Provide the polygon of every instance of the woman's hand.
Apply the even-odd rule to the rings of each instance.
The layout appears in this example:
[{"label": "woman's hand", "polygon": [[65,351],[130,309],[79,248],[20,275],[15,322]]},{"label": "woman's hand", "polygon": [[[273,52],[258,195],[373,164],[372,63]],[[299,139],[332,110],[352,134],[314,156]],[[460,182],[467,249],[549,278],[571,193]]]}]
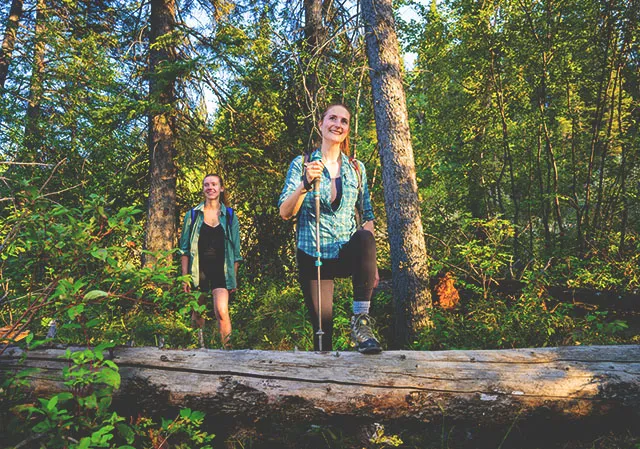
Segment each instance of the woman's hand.
[{"label": "woman's hand", "polygon": [[296,216],[305,198],[305,196],[311,189],[311,185],[314,180],[321,177],[324,167],[324,165],[321,160],[317,160],[313,161],[310,161],[303,165],[305,168],[304,173],[305,179],[301,181],[295,191],[284,200],[280,206],[279,211],[281,216],[285,221]]},{"label": "woman's hand", "polygon": [[308,182],[311,183],[316,179],[321,177],[324,168],[324,164],[320,159],[315,161],[307,162],[305,165],[306,171],[305,169],[305,174]]},{"label": "woman's hand", "polygon": [[191,287],[190,283],[186,282],[183,282],[183,292],[188,293],[192,292],[191,291]]}]

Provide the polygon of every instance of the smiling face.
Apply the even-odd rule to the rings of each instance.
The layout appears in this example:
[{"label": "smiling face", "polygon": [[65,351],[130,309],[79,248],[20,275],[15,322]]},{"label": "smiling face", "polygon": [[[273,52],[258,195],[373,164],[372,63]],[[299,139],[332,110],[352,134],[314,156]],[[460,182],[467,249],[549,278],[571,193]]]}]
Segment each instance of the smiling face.
[{"label": "smiling face", "polygon": [[206,199],[211,200],[219,199],[224,189],[222,185],[219,177],[215,175],[211,175],[204,178],[203,183],[203,193]]},{"label": "smiling face", "polygon": [[348,110],[345,107],[338,105],[330,106],[323,116],[319,124],[320,131],[323,139],[324,140],[341,144],[347,137],[349,132],[350,114]]}]

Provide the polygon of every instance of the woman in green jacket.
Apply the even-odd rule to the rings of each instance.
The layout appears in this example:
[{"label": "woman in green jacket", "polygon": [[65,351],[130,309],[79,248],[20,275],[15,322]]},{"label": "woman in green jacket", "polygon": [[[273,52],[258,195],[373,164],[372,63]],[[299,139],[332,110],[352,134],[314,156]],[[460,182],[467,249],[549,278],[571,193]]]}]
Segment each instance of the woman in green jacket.
[{"label": "woman in green jacket", "polygon": [[[185,282],[183,288],[185,292],[190,292],[193,287],[204,293],[211,293],[216,317],[223,347],[229,347],[229,340],[232,329],[228,308],[229,294],[237,288],[237,272],[239,264],[242,260],[240,253],[239,222],[233,210],[227,206],[226,194],[222,177],[216,174],[207,174],[203,180],[203,189],[204,201],[185,214],[179,245],[181,257],[182,275],[191,275],[191,282]],[[194,321],[201,330],[205,319],[199,314],[194,314]]]}]

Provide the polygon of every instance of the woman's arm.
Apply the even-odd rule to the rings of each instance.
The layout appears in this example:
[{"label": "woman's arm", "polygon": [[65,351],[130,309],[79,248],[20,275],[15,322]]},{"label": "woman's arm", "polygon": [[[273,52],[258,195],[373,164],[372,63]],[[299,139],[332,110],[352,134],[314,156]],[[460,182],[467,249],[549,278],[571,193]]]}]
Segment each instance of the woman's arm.
[{"label": "woman's arm", "polygon": [[[311,186],[312,181],[321,176],[324,166],[320,160],[307,163],[304,168],[302,164],[303,160],[303,156],[299,156],[294,159],[290,165],[284,187],[279,200],[279,209],[281,217],[285,220],[291,219],[296,216]],[[300,176],[304,174],[307,182],[300,180]]]},{"label": "woman's arm", "polygon": [[298,212],[305,198],[307,191],[304,187],[304,183],[301,181],[294,191],[280,204],[280,215],[284,220],[288,220],[295,216]]},{"label": "woman's arm", "polygon": [[[189,210],[185,215],[183,222],[182,232],[179,241],[179,253],[181,256],[181,272],[183,276],[189,274],[189,262],[190,240],[191,219]],[[191,286],[190,282],[183,282],[183,291],[187,293],[191,292]]]},{"label": "woman's arm", "polygon": [[244,261],[241,255],[240,240],[239,221],[237,215],[238,214],[233,214],[233,217],[231,225],[231,239],[233,244],[234,252],[234,261],[237,267],[237,263]]},{"label": "woman's arm", "polygon": [[[181,271],[183,276],[190,274],[188,273],[189,267],[189,256],[185,255],[184,254],[181,258]],[[191,287],[190,282],[183,282],[183,290],[185,293],[189,293],[191,291]]]}]

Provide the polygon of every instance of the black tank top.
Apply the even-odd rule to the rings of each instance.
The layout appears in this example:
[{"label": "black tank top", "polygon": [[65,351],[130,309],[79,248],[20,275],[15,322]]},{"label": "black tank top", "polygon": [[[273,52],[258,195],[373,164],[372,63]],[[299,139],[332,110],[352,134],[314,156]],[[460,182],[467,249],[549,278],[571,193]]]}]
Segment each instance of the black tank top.
[{"label": "black tank top", "polygon": [[218,226],[212,227],[205,223],[203,223],[201,227],[198,243],[198,251],[200,259],[217,260],[224,261],[224,233],[222,229],[222,225],[220,223]]},{"label": "black tank top", "polygon": [[335,211],[339,208],[341,200],[342,194],[342,181],[341,177],[337,177],[336,179],[335,177],[336,183],[336,196],[334,200],[331,204],[333,212],[334,211]]}]

